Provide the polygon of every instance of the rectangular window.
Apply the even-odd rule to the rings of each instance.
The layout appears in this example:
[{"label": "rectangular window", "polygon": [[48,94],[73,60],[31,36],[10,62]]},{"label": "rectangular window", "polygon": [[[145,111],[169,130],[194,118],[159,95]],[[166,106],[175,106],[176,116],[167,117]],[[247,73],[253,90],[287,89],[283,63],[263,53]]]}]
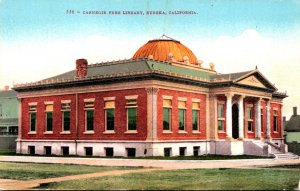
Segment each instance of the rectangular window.
[{"label": "rectangular window", "polygon": [[63,131],[70,131],[70,111],[64,111],[62,112],[63,116]]},{"label": "rectangular window", "polygon": [[53,112],[46,112],[46,131],[52,131],[53,129]]},{"label": "rectangular window", "polygon": [[28,154],[33,155],[35,154],[35,146],[28,146]]},{"label": "rectangular window", "polygon": [[179,114],[178,112],[179,120],[179,130],[185,130],[185,109],[179,109]]},{"label": "rectangular window", "polygon": [[179,147],[179,155],[181,156],[185,156],[186,154],[186,147]]},{"label": "rectangular window", "polygon": [[171,123],[170,117],[171,119],[171,109],[169,108],[163,108],[163,130],[171,130],[170,126],[171,127],[170,121]]},{"label": "rectangular window", "polygon": [[199,131],[199,115],[200,103],[196,102],[193,102],[192,105],[192,127],[193,131]]},{"label": "rectangular window", "polygon": [[86,131],[93,131],[94,129],[94,110],[87,110],[85,111],[86,117]]},{"label": "rectangular window", "polygon": [[130,157],[135,157],[136,155],[136,148],[126,148],[127,152],[127,156]]},{"label": "rectangular window", "polygon": [[170,157],[172,154],[172,148],[164,148],[164,156],[166,157]]},{"label": "rectangular window", "polygon": [[34,132],[35,130],[36,132],[36,113],[34,112],[35,113],[30,113],[30,131]]},{"label": "rectangular window", "polygon": [[262,124],[264,124],[263,121],[263,109],[261,109],[261,132],[263,132],[264,125]]},{"label": "rectangular window", "polygon": [[51,155],[52,153],[52,151],[51,146],[45,146],[44,149],[44,154],[47,155]]},{"label": "rectangular window", "polygon": [[224,129],[225,123],[224,108],[225,105],[222,103],[218,103],[217,106],[217,110],[218,126],[218,130],[220,131],[224,131],[225,127]]},{"label": "rectangular window", "polygon": [[85,130],[88,131],[93,131],[94,129],[94,99],[86,99],[84,104],[85,114]]},{"label": "rectangular window", "polygon": [[248,106],[247,108],[246,106],[246,110],[247,124],[247,128],[249,132],[253,132],[253,107]]},{"label": "rectangular window", "polygon": [[62,131],[70,131],[70,112],[71,108],[70,105],[70,101],[68,100],[63,102],[62,102],[61,106],[62,116]]},{"label": "rectangular window", "polygon": [[53,105],[52,103],[50,104],[46,104],[45,106],[46,122],[46,127],[45,131],[52,131],[53,129]]},{"label": "rectangular window", "polygon": [[137,109],[135,108],[127,108],[127,117],[128,125],[127,123],[128,129],[129,130],[136,130],[136,125]]},{"label": "rectangular window", "polygon": [[113,101],[106,101],[105,104],[105,124],[106,130],[111,131],[115,130],[114,129],[114,117],[115,119],[114,112],[115,102]]},{"label": "rectangular window", "polygon": [[186,106],[186,102],[184,101],[179,101],[178,104],[178,124],[179,130],[180,130],[184,131],[185,129],[185,120]]},{"label": "rectangular window", "polygon": [[197,110],[193,110],[192,113],[192,122],[193,130],[195,131],[199,130],[199,111]]},{"label": "rectangular window", "polygon": [[105,151],[107,157],[111,157],[114,156],[114,149],[111,147],[107,147],[106,146]]},{"label": "rectangular window", "polygon": [[172,100],[163,100],[163,130],[171,130],[171,116]]},{"label": "rectangular window", "polygon": [[278,111],[277,110],[273,110],[273,128],[274,132],[278,132]]},{"label": "rectangular window", "polygon": [[85,155],[88,156],[93,156],[93,147],[84,147],[85,151]]},{"label": "rectangular window", "polygon": [[69,147],[63,146],[65,147],[61,147],[62,155],[66,156],[69,155]]},{"label": "rectangular window", "polygon": [[37,118],[36,120],[37,105],[36,105],[37,103],[35,102],[33,103],[29,103],[29,112],[30,122],[29,127],[30,125],[30,130],[31,132],[35,132],[36,130],[36,124]]},{"label": "rectangular window", "polygon": [[200,152],[200,146],[194,146],[193,149],[193,155],[195,156],[199,156]]},{"label": "rectangular window", "polygon": [[130,130],[137,130],[137,100],[135,99],[131,100],[133,99],[130,99],[126,100],[127,116],[127,129]]}]

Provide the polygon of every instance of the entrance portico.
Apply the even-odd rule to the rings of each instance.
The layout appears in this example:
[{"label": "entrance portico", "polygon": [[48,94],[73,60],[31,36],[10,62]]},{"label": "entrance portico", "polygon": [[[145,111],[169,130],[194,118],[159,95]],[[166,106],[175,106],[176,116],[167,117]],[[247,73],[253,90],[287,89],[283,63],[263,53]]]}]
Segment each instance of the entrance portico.
[{"label": "entrance portico", "polygon": [[[226,140],[231,140],[256,139],[259,140],[263,138],[262,133],[266,134],[268,139],[270,136],[270,126],[271,122],[270,113],[270,103],[271,95],[267,95],[268,93],[261,95],[250,94],[246,92],[246,91],[242,93],[233,91],[228,93],[216,93],[216,97],[223,97],[226,108],[225,121],[225,126]],[[262,128],[262,124],[266,123],[265,124],[266,129],[263,133]],[[265,105],[265,109],[266,113],[262,113],[263,105]],[[266,115],[265,119],[264,121],[262,115]],[[217,126],[216,128],[220,133],[220,131]],[[263,101],[266,104],[262,104]],[[217,139],[221,139],[218,136]]]}]

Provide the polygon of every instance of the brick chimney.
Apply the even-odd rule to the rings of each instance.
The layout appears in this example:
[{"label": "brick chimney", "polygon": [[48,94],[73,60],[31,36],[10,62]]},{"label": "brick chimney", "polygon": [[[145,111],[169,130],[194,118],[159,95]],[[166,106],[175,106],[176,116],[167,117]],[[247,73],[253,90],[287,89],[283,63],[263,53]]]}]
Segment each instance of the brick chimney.
[{"label": "brick chimney", "polygon": [[76,77],[80,78],[84,78],[87,74],[87,67],[88,63],[86,59],[77,59],[76,62]]},{"label": "brick chimney", "polygon": [[297,107],[293,107],[293,115],[296,116],[297,114]]}]

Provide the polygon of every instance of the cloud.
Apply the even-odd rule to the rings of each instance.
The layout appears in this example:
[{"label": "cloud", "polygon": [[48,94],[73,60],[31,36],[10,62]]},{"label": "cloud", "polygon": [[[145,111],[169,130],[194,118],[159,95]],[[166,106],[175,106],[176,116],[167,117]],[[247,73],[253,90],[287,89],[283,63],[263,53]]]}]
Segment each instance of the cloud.
[{"label": "cloud", "polygon": [[[238,72],[252,70],[257,66],[260,71],[281,91],[286,91],[290,97],[284,100],[284,113],[289,116],[292,112],[292,107],[299,103],[300,97],[299,75],[300,71],[300,42],[299,38],[294,39],[288,38],[276,39],[264,36],[252,29],[248,29],[237,36],[229,36],[225,35],[214,39],[205,39],[183,40],[185,45],[189,47],[199,59],[204,60],[204,66],[208,67],[208,62],[214,62],[216,66],[216,70],[221,73]],[[131,58],[137,49],[149,40],[145,37],[114,38],[101,35],[92,35],[85,38],[72,41],[54,41],[26,42],[19,44],[0,44],[0,87],[7,84],[12,85],[12,82],[21,83],[40,80],[46,78],[71,70],[75,68],[75,60],[79,58],[86,58],[89,63],[122,59],[127,58]]]},{"label": "cloud", "polygon": [[194,42],[190,42],[190,46],[199,59],[203,60],[207,63],[214,62],[217,71],[223,73],[238,72],[252,70],[257,66],[260,71],[281,91],[287,91],[289,97],[284,100],[284,114],[288,116],[292,115],[292,107],[297,105],[300,98],[300,88],[299,83],[300,79],[299,75],[300,71],[300,56],[299,52],[300,48],[300,42],[299,38],[292,38],[284,37],[281,39],[276,39],[262,36],[260,33],[252,29],[248,29],[239,35],[234,37],[230,36],[221,36],[216,39],[200,39]]}]

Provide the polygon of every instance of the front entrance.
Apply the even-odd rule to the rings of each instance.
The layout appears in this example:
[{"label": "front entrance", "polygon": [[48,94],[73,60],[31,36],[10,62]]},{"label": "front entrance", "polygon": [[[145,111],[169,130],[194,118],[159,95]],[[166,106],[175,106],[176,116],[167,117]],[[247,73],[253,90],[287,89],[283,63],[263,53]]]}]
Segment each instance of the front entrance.
[{"label": "front entrance", "polygon": [[237,103],[236,105],[235,103],[232,107],[232,136],[235,140],[236,139],[239,137],[239,111]]}]

